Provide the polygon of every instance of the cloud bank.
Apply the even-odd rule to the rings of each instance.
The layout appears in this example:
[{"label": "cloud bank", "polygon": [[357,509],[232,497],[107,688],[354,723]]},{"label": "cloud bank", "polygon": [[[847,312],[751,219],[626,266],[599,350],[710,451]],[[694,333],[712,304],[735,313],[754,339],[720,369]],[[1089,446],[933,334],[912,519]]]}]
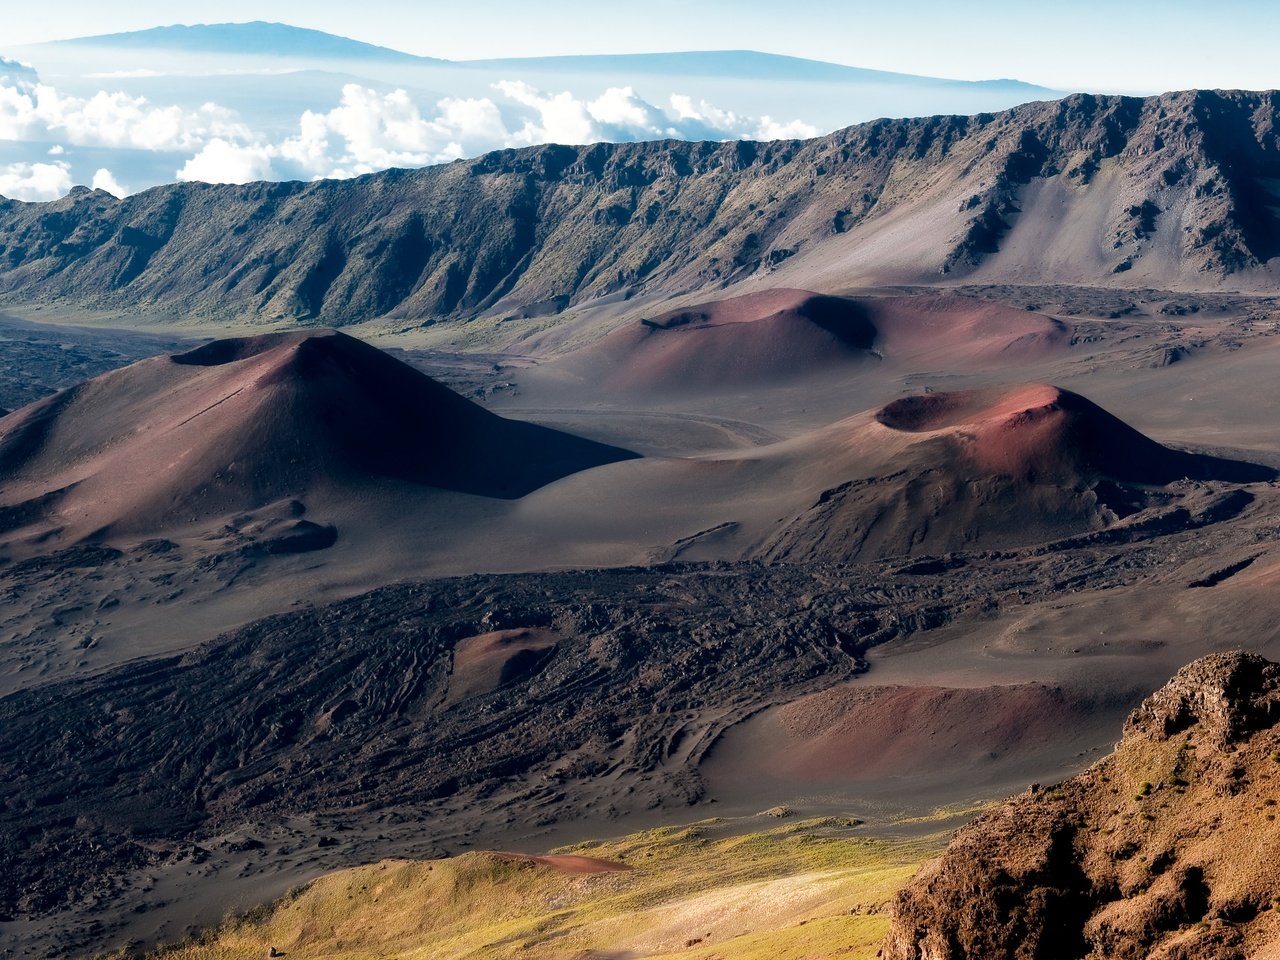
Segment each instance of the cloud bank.
[{"label": "cloud bank", "polygon": [[300,118],[298,134],[276,144],[215,138],[178,172],[179,179],[230,182],[290,177],[343,179],[392,167],[415,167],[455,160],[493,150],[547,143],[625,142],[658,139],[790,139],[816,136],[816,128],[800,121],[778,122],[768,117],[741,117],[685,95],[671,95],[667,110],[643,100],[631,86],[609,88],[593,100],[583,100],[567,92],[547,93],[519,80],[494,83],[495,98],[441,98],[427,114],[401,89],[387,94],[356,84],[344,85],[338,105],[327,113],[308,111]]},{"label": "cloud bank", "polygon": [[11,61],[0,61],[0,140],[53,140],[76,145],[159,151],[195,150],[216,137],[243,139],[252,137],[252,132],[237,120],[235,113],[210,102],[191,112],[175,106],[154,106],[144,97],[132,97],[124,93],[100,91],[88,99],[61,94],[55,87],[41,82],[33,69]]},{"label": "cloud bank", "polygon": [[65,162],[47,163],[14,163],[0,167],[0,196],[18,200],[31,201],[51,200],[65,195],[73,185],[69,164]]},{"label": "cloud bank", "polygon": [[[418,104],[405,90],[379,91],[353,82],[342,87],[337,104],[326,112],[307,110],[299,117],[297,132],[276,142],[250,129],[235,112],[210,102],[194,110],[153,104],[145,98],[103,90],[87,98],[64,95],[25,65],[0,58],[0,140],[54,143],[48,154],[61,157],[69,146],[186,154],[188,158],[173,172],[177,180],[233,183],[277,179],[347,178],[392,167],[418,167],[481,154],[490,150],[546,143],[619,142],[658,139],[782,139],[814,136],[818,132],[807,123],[739,116],[682,93],[671,94],[663,108],[642,98],[632,86],[610,87],[591,100],[565,92],[548,92],[514,79],[494,83],[491,96],[467,98],[445,97],[432,104]],[[0,194],[21,199],[48,198],[55,189],[70,189],[70,167],[64,159],[45,163],[9,165],[0,181]],[[99,169],[93,184],[118,195],[126,191],[106,169]]]}]

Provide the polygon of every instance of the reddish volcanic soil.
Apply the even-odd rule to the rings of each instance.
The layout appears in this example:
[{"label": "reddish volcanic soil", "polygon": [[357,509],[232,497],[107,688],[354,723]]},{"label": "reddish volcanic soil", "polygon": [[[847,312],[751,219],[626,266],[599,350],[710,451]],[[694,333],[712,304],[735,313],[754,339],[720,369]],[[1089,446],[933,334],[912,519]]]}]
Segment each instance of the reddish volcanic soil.
[{"label": "reddish volcanic soil", "polygon": [[[1102,531],[1129,517],[1164,523],[1145,511],[1172,507],[1186,492],[1164,489],[1181,480],[1248,484],[1275,480],[1278,471],[1257,464],[1180,451],[1160,445],[1081,396],[1046,384],[997,389],[917,395],[896,400],[876,412],[869,424],[858,418],[817,434],[807,442],[812,461],[834,469],[844,447],[862,452],[861,469],[825,490],[810,507],[771,536],[761,550],[766,558],[792,560],[904,555],[911,552],[1003,548]],[[1252,499],[1252,494],[1235,492],[1235,513]],[[1213,509],[1187,502],[1187,509]]]},{"label": "reddish volcanic soil", "polygon": [[452,703],[481,694],[494,692],[501,687],[518,681],[534,671],[547,660],[557,644],[557,635],[549,630],[534,628],[520,628],[492,632],[460,640],[454,649],[452,670],[449,683],[447,702]]},{"label": "reddish volcanic soil", "polygon": [[1097,476],[1138,484],[1163,485],[1182,478],[1247,483],[1274,479],[1275,470],[1176,450],[1159,445],[1080,395],[1048,385],[1027,385],[1008,389],[925,394],[896,400],[877,412],[876,421],[890,429],[913,433],[946,432],[959,438],[961,451],[976,471],[1027,480]]},{"label": "reddish volcanic soil", "polygon": [[865,362],[961,363],[976,367],[1024,362],[1043,357],[1066,345],[1068,327],[1043,315],[953,295],[854,298],[822,295],[802,290],[776,289],[692,306],[628,324],[559,362],[610,391],[638,394],[662,391],[694,392],[773,385],[843,369]]},{"label": "reddish volcanic soil", "polygon": [[4,421],[0,452],[0,530],[55,525],[71,537],[114,531],[153,531],[253,509],[325,487],[354,492],[376,481],[497,498],[517,498],[567,474],[634,456],[627,451],[489,413],[403,363],[354,338],[333,332],[285,334],[217,341],[180,355],[150,359],[102,376],[27,407]]},{"label": "reddish volcanic soil", "polygon": [[794,290],[775,290],[702,304],[626,325],[566,361],[571,367],[602,368],[605,387],[634,393],[668,388],[704,390],[793,379],[869,357],[877,332],[865,309],[857,301]]},{"label": "reddish volcanic soil", "polygon": [[[1133,703],[1135,693],[1102,682],[1093,689],[1037,681],[959,688],[932,684],[881,686],[845,683],[765,711],[728,731],[714,747],[701,768],[713,790],[730,797],[750,793],[760,805],[799,795],[816,799],[843,790],[898,805],[928,803],[930,796],[953,803],[963,795],[962,785],[1018,784],[1074,763],[1079,750],[1108,737],[1108,726]],[[913,668],[926,673],[926,657]]]},{"label": "reddish volcanic soil", "polygon": [[[1010,308],[951,293],[847,297],[782,290],[673,312],[641,298],[607,303],[611,321],[647,318],[567,355],[542,318],[500,320],[502,336],[544,333],[543,346],[524,354],[439,354],[377,329],[425,371],[523,421],[499,417],[372,347],[335,333],[236,339],[118,370],[0,419],[0,782],[0,922],[53,956],[124,941],[168,942],[338,865],[492,847],[555,869],[606,869],[588,862],[532,857],[561,843],[784,805],[801,814],[883,816],[962,807],[1076,769],[1112,742],[1120,714],[1187,660],[1213,647],[1277,644],[1277,474],[1243,459],[1280,462],[1274,383],[1280,324],[1254,304],[1081,293],[1089,315],[1040,305],[1069,302],[1071,291],[1030,291]],[[563,324],[584,339],[594,323],[587,309]],[[1175,442],[1243,458],[1231,461],[1173,448]]]},{"label": "reddish volcanic soil", "polygon": [[1065,323],[1036,312],[1016,309],[997,303],[953,294],[932,294],[869,299],[863,301],[880,335],[880,346],[887,359],[941,364],[953,369],[1025,363],[1059,352],[1068,345],[1071,330]]},{"label": "reddish volcanic soil", "polygon": [[1015,751],[1026,752],[1053,740],[1065,726],[1075,723],[1092,704],[1062,689],[1039,683],[975,688],[844,686],[793,702],[777,710],[771,721],[779,726],[787,747],[761,756],[760,765],[776,777],[795,777],[804,781],[866,780],[910,774],[940,766],[980,762]]}]

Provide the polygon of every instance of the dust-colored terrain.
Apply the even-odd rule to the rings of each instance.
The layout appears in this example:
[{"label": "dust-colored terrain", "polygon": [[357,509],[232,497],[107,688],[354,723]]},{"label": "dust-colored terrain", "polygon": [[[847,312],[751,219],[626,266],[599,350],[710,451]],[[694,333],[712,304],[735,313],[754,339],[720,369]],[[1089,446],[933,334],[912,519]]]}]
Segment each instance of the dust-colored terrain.
[{"label": "dust-colored terrain", "polygon": [[[165,187],[122,201],[83,191],[51,205],[3,203],[0,283],[21,357],[3,365],[0,428],[0,956],[74,956],[175,943],[340,868],[351,868],[218,933],[191,955],[424,950],[397,920],[380,925],[348,885],[390,871],[399,893],[438,902],[446,873],[496,899],[506,883],[541,898],[529,912],[481,918],[475,899],[448,899],[459,955],[496,955],[516,940],[543,956],[798,956],[848,946],[864,954],[888,927],[886,914],[831,915],[812,865],[732,875],[649,901],[651,926],[612,926],[656,880],[632,854],[638,841],[577,845],[716,815],[757,833],[760,810],[860,819],[869,838],[954,827],[980,804],[1077,773],[1109,751],[1124,717],[1188,661],[1228,649],[1280,656],[1280,394],[1280,302],[1274,294],[1274,105],[1269,95],[1195,93],[1145,100],[1081,97],[992,116],[874,123],[809,143],[548,147],[340,183]],[[743,919],[727,906],[757,881],[800,909]],[[1205,863],[1222,837],[1189,813]],[[1270,911],[1259,909],[1239,933],[1251,950]],[[1128,860],[1115,888],[1145,896]],[[331,927],[298,925],[290,910],[312,910]],[[882,904],[845,890],[850,909]],[[730,842],[716,833],[680,855]],[[1204,760],[1206,784],[1227,760]]]},{"label": "dust-colored terrain", "polygon": [[[0,366],[0,409],[7,413],[61,389],[143,358],[181,349],[185,338],[118,329],[66,325],[52,326],[0,314],[0,354],[4,361]],[[41,316],[41,311],[33,311],[34,316]]]},{"label": "dust-colored terrain", "polygon": [[[737,816],[778,804],[816,815],[855,814],[875,824],[972,803],[1068,774],[1107,748],[1122,717],[1184,662],[1208,650],[1274,643],[1275,499],[1269,422],[1226,415],[1240,380],[1268,378],[1274,340],[1261,317],[1061,318],[964,299],[895,294],[867,315],[1009,317],[1022,322],[990,331],[997,345],[1037,328],[1053,336],[1016,362],[989,348],[961,374],[921,376],[916,354],[885,336],[878,356],[842,359],[826,375],[799,382],[748,369],[736,385],[754,390],[755,407],[725,401],[733,388],[687,397],[596,394],[569,378],[573,353],[500,372],[516,385],[489,400],[501,420],[343,337],[282,336],[199,348],[226,361],[210,367],[158,358],[94,381],[95,403],[75,412],[85,389],[19,413],[16,423],[50,408],[46,438],[23,463],[66,464],[151,463],[190,412],[212,408],[255,484],[221,486],[224,508],[176,525],[161,510],[147,514],[153,529],[105,529],[40,545],[37,530],[61,526],[58,504],[35,505],[31,524],[8,535],[3,743],[6,932],[30,955],[175,939],[338,866],[459,852],[471,845],[527,851],[689,816],[690,803]],[[329,497],[308,478],[335,476],[362,438],[323,413],[333,383],[347,412],[391,371],[500,437],[514,410],[555,427],[539,437],[587,436],[646,455],[577,472],[510,499],[419,484],[392,498],[351,494],[378,482],[365,475]],[[280,529],[261,513],[291,491],[269,487],[281,442],[256,432],[282,393],[308,400],[288,407],[291,434],[315,431],[305,454],[330,458],[298,475],[308,512],[337,536],[300,553],[266,548]],[[988,482],[1005,497],[960,536],[952,501],[912,502],[896,473],[944,470],[960,493]],[[852,488],[888,496],[918,536],[858,551],[813,513],[838,503],[842,522],[867,525],[881,507],[847,499]],[[487,383],[483,369],[411,351],[401,355],[476,395]],[[1195,392],[1202,404],[1176,424],[1161,420],[1158,399]],[[1090,385],[1161,440],[1154,440],[1078,395]],[[1150,365],[1152,353],[1193,336],[1203,345],[1176,364]],[[1214,453],[1178,449],[1225,419]],[[207,452],[217,431],[199,432],[182,449]],[[220,465],[209,472],[172,489],[208,490]],[[308,343],[319,348],[321,376],[302,369]],[[218,632],[273,610],[282,614],[212,640]],[[382,417],[411,437],[408,408]],[[423,580],[489,566],[511,573]],[[467,460],[409,460],[456,473]],[[64,442],[102,428],[113,443]],[[510,457],[514,442],[495,442],[484,456]],[[783,562],[778,543],[807,543]],[[366,594],[388,576],[408,582]]]},{"label": "dust-colored terrain", "polygon": [[5,487],[0,533],[12,542],[72,543],[124,533],[159,533],[266,508],[274,514],[257,523],[266,532],[273,521],[283,525],[265,545],[272,552],[298,552],[332,543],[310,519],[286,525],[283,519],[302,515],[312,494],[333,498],[399,498],[403,510],[415,489],[446,490],[495,499],[515,499],[570,473],[633,456],[630,452],[531,425],[500,418],[357,339],[333,333],[268,335],[220,340],[168,357],[147,360],[78,385],[5,417],[0,432],[0,469]]}]

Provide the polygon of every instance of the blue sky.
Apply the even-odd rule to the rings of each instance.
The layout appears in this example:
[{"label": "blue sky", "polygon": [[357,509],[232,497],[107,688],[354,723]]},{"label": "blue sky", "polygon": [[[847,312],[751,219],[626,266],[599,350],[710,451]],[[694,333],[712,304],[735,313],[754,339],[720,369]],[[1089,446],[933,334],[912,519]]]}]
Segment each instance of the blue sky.
[{"label": "blue sky", "polygon": [[[192,3],[181,5],[181,23],[269,19],[320,29],[416,53],[456,59],[579,53],[751,48],[860,66],[966,79],[1013,77],[1058,88],[1143,92],[1192,87],[1280,88],[1280,4],[1273,0],[1106,0],[1075,0],[1068,4],[1007,0],[653,0],[640,4],[609,4],[596,0],[483,0],[471,3],[388,0],[262,0]],[[9,46],[64,37],[144,28],[179,20],[172,0],[132,0],[126,5],[93,0],[50,0],[6,11],[0,45]]]}]

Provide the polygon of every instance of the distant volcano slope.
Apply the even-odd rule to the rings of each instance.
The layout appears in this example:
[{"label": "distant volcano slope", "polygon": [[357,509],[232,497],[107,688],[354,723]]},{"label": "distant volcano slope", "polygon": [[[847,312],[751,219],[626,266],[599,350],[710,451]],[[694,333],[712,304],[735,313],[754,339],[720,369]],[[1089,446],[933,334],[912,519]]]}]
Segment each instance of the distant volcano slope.
[{"label": "distant volcano slope", "polygon": [[1064,323],[1036,313],[954,295],[883,297],[830,296],[799,289],[779,288],[691,305],[628,324],[563,358],[558,364],[608,390],[632,393],[718,391],[766,387],[828,372],[837,372],[866,361],[914,361],[943,358],[977,366],[1023,361],[1044,354],[1069,340]]},{"label": "distant volcano slope", "polygon": [[212,342],[186,353],[143,361],[97,378],[29,406],[5,418],[0,437],[0,518],[9,530],[44,521],[85,535],[102,530],[155,530],[247,510],[323,488],[357,493],[378,482],[454,491],[486,497],[517,498],[568,474],[634,456],[630,452],[535,425],[498,417],[372,346],[338,332],[311,334],[277,334]]},{"label": "distant volcano slope", "polygon": [[555,145],[504,151],[429,169],[388,171],[347,181],[232,185],[176,184],[118,200],[105,192],[82,190],[49,204],[0,200],[0,296],[12,301],[58,300],[96,309],[160,310],[200,318],[268,317],[333,325],[388,315],[407,320],[540,316],[616,295],[677,295],[770,274],[776,284],[832,292],[852,286],[925,283],[970,276],[989,282],[1203,289],[1273,290],[1280,265],[1280,97],[1275,93],[1188,91],[1144,99],[1079,95],[991,114],[874,121],[809,141]]},{"label": "distant volcano slope", "polygon": [[1244,483],[1275,479],[1276,471],[1253,464],[1175,450],[1160,445],[1080,395],[1051,386],[1034,385],[1007,390],[934,393],[900,399],[879,410],[875,420],[889,429],[913,433],[950,433],[958,439],[958,453],[977,470],[1031,483],[1039,481],[1075,481],[1102,478],[1139,485],[1164,485],[1178,479],[1215,480]]},{"label": "distant volcano slope", "polygon": [[[1181,480],[1242,484],[1275,480],[1278,472],[1269,467],[1168,448],[1148,438],[1082,396],[1048,385],[1028,385],[1005,389],[927,394],[898,399],[876,412],[868,422],[840,428],[853,436],[823,436],[821,443],[881,452],[881,475],[851,480],[824,492],[812,507],[786,525],[765,545],[764,554],[773,559],[851,558],[1027,545],[1101,530],[1159,506],[1173,510],[1161,522],[1184,524],[1197,521],[1191,510],[1200,501],[1168,486]],[[1237,512],[1252,498],[1236,489],[1229,500]]]},{"label": "distant volcano slope", "polygon": [[820,295],[804,290],[779,289],[692,305],[628,324],[565,358],[561,364],[612,391],[640,393],[654,390],[705,391],[764,386],[847,366],[869,357],[879,333],[866,306],[854,299]]}]

